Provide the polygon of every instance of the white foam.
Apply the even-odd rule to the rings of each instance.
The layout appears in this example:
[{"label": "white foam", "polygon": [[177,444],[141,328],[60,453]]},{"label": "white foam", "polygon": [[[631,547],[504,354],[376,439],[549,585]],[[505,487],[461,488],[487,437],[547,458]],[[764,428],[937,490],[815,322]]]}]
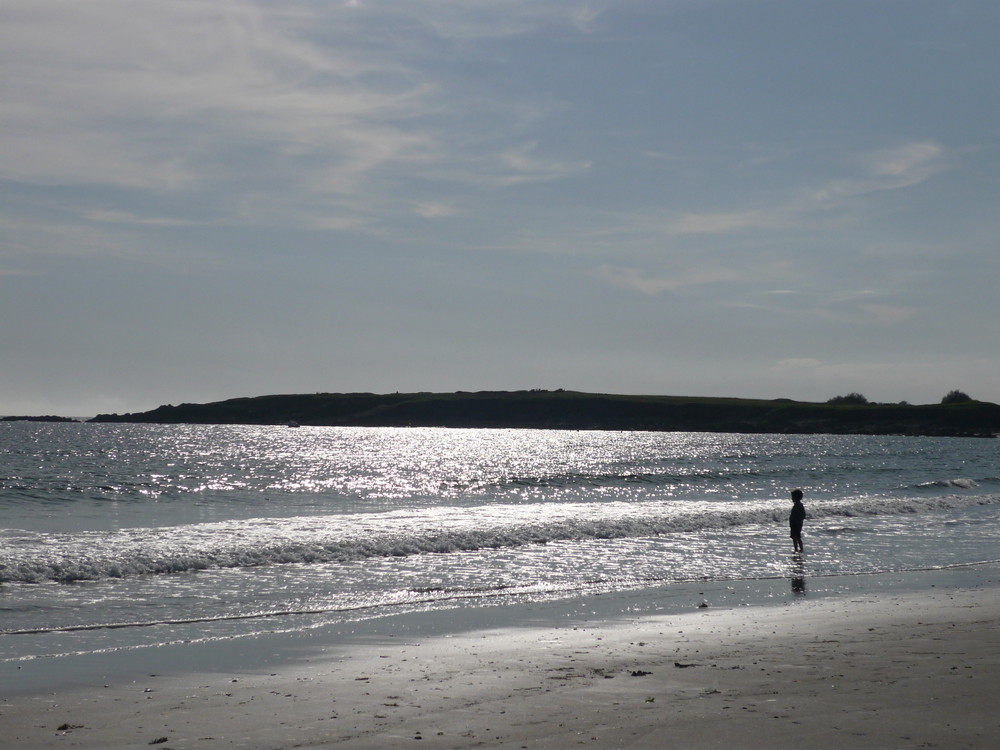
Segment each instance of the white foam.
[{"label": "white foam", "polygon": [[[317,516],[220,522],[161,528],[143,528],[71,534],[48,534],[7,530],[0,537],[0,581],[26,582],[95,580],[212,569],[295,563],[315,563],[517,547],[572,540],[644,538],[700,531],[719,531],[756,524],[785,523],[788,511],[787,502],[745,500],[677,503],[670,501],[492,505],[474,509],[450,507],[345,516]],[[865,497],[810,502],[807,507],[810,519],[852,518],[933,512],[965,507],[1000,503],[1000,496],[955,494],[937,497]]]}]

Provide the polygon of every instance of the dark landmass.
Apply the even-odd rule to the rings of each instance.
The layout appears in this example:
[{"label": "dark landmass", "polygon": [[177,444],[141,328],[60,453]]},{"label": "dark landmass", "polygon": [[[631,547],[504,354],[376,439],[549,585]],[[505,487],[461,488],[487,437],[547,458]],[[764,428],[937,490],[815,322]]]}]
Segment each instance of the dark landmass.
[{"label": "dark landmass", "polygon": [[902,434],[906,435],[991,437],[1000,433],[1000,405],[975,401],[933,405],[873,404],[849,405],[778,400],[616,395],[536,390],[512,392],[377,394],[364,393],[342,394],[274,395],[234,399],[204,404],[165,405],[144,413],[99,415],[92,422],[227,424],[295,424],[305,426],[372,426],[610,430],[687,431],[758,433]]},{"label": "dark landmass", "polygon": [[77,422],[82,420],[66,417],[48,415],[46,416],[10,416],[0,417],[0,421],[21,421],[44,422]]}]

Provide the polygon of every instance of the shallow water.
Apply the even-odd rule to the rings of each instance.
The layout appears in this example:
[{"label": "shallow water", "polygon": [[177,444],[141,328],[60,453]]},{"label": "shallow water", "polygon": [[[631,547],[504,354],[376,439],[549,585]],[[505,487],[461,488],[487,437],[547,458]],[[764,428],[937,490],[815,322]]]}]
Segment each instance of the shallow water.
[{"label": "shallow water", "polygon": [[[1000,525],[999,442],[981,439],[564,431],[0,423],[0,661],[235,638],[366,621],[401,612],[479,608],[605,592],[623,592],[685,581],[785,580],[958,565],[996,559]],[[798,486],[807,492],[806,556],[793,559],[787,534],[788,490]]]}]

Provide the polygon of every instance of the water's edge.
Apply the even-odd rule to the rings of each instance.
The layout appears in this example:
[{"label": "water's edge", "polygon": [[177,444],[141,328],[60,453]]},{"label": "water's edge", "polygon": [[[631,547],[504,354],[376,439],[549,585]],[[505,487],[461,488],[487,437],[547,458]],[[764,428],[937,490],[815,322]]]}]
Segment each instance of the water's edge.
[{"label": "water's edge", "polygon": [[43,694],[76,687],[126,685],[153,674],[161,676],[203,673],[246,674],[271,674],[306,663],[336,658],[348,649],[359,644],[400,643],[477,631],[525,627],[596,627],[603,623],[636,620],[651,616],[696,615],[706,609],[785,606],[829,597],[861,597],[877,599],[895,594],[915,594],[932,589],[980,589],[992,596],[1000,586],[1000,562],[994,561],[934,569],[796,578],[674,583],[652,588],[597,594],[586,594],[540,601],[410,612],[280,632],[194,643],[177,643],[139,648],[112,648],[102,653],[74,654],[0,663],[0,698]]}]

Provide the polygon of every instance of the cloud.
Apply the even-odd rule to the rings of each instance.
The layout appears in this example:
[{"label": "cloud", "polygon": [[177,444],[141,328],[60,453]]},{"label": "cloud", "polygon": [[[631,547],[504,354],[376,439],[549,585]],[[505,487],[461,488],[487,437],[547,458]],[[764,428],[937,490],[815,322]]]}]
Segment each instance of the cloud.
[{"label": "cloud", "polygon": [[67,220],[52,222],[32,217],[14,219],[0,215],[0,233],[4,238],[0,245],[0,258],[16,259],[20,262],[29,257],[78,257],[116,259],[120,261],[139,262],[167,267],[176,268],[176,256],[155,246],[151,247],[131,230],[130,224],[140,223],[122,218],[110,223]]},{"label": "cloud", "polygon": [[141,215],[119,210],[94,210],[85,212],[85,217],[89,220],[96,223],[119,224],[127,224],[164,227],[189,226],[194,222],[189,218],[182,219],[174,217],[146,215]]},{"label": "cloud", "polygon": [[589,3],[585,3],[574,11],[572,17],[574,25],[582,31],[590,31],[599,17],[605,12],[605,8],[596,8]]},{"label": "cloud", "polygon": [[411,111],[423,88],[418,80],[390,92],[362,82],[365,74],[399,72],[312,44],[297,36],[296,23],[247,2],[222,3],[149,0],[139,5],[119,0],[96,0],[84,4],[54,0],[25,3],[16,1],[7,7],[1,42],[8,59],[0,96],[6,124],[0,171],[8,179],[39,184],[90,184],[172,191],[212,182],[220,172],[250,158],[260,165],[271,155],[312,154],[340,163],[344,172],[362,170],[411,150],[420,140],[391,127],[372,127],[374,121]]},{"label": "cloud", "polygon": [[593,4],[574,0],[552,0],[542,3],[531,0],[506,0],[502,3],[455,2],[451,0],[423,0],[419,4],[408,0],[398,0],[387,2],[383,1],[377,5],[391,10],[393,15],[410,17],[412,23],[423,24],[441,39],[462,41],[492,39],[523,35],[543,29],[561,28],[587,32],[603,12],[603,8],[596,8]]},{"label": "cloud", "polygon": [[[604,215],[604,225],[587,233],[591,243],[603,243],[607,251],[621,254],[631,248],[632,252],[663,253],[663,240],[669,240],[672,253],[691,248],[683,244],[686,239],[715,238],[717,250],[723,248],[722,239],[728,240],[730,252],[745,253],[751,250],[750,239],[755,236],[766,238],[772,248],[783,238],[801,236],[805,233],[823,232],[824,238],[839,226],[853,222],[865,196],[886,191],[903,189],[917,185],[943,170],[947,165],[945,147],[931,141],[912,141],[888,149],[843,158],[842,162],[854,169],[855,175],[849,179],[833,178],[811,185],[789,185],[783,189],[771,188],[768,193],[777,196],[772,202],[727,210],[672,212],[654,209]],[[655,282],[647,280],[630,284],[639,290],[677,288],[672,278]],[[771,272],[787,275],[788,268],[770,253]],[[903,317],[903,311],[882,310],[878,318]]]},{"label": "cloud", "polygon": [[499,154],[499,163],[504,168],[498,179],[500,183],[506,186],[530,182],[555,180],[588,169],[590,165],[586,162],[571,162],[549,159],[537,156],[538,142],[527,142],[507,149]]},{"label": "cloud", "polygon": [[663,233],[674,236],[689,235],[728,234],[760,230],[798,229],[815,224],[834,210],[845,211],[850,200],[876,192],[904,189],[922,183],[946,167],[944,146],[931,141],[913,141],[891,148],[862,155],[856,159],[861,173],[851,179],[831,179],[818,185],[799,188],[782,200],[767,206],[733,211],[687,212],[669,217],[663,224]]},{"label": "cloud", "polygon": [[877,179],[885,179],[895,187],[902,187],[920,183],[939,170],[944,154],[944,149],[939,144],[929,141],[917,141],[905,144],[890,150],[877,152],[870,155],[866,159],[871,175]]},{"label": "cloud", "polygon": [[802,203],[803,210],[820,210],[840,205],[843,200],[882,191],[904,189],[921,183],[945,168],[945,149],[940,145],[930,141],[917,141],[907,143],[888,149],[865,154],[859,160],[862,166],[862,174],[852,179],[833,180],[809,191]]},{"label": "cloud", "polygon": [[613,285],[623,288],[637,290],[648,295],[655,295],[664,291],[676,291],[684,287],[738,281],[744,276],[734,269],[710,266],[691,268],[669,275],[652,276],[635,268],[605,265],[597,270],[595,276]]},{"label": "cloud", "polygon": [[893,326],[904,322],[917,315],[917,308],[891,301],[893,294],[891,290],[864,289],[855,291],[839,293],[817,302],[817,309],[827,315],[856,324],[883,326]]},{"label": "cloud", "polygon": [[586,166],[540,156],[537,144],[517,134],[524,125],[547,115],[543,108],[511,101],[436,68],[434,39],[527,33],[554,22],[572,30],[579,4],[561,2],[546,10],[531,2],[506,3],[497,9],[442,2],[321,5],[308,2],[266,3],[253,0],[89,0],[11,0],[4,4],[0,29],[0,59],[6,71],[0,82],[0,116],[3,120],[0,178],[12,184],[86,188],[94,216],[151,223],[179,221],[179,217],[124,211],[117,205],[122,190],[183,196],[219,221],[367,227],[377,212],[398,211],[415,178],[446,184],[496,187],[560,179]]},{"label": "cloud", "polygon": [[667,223],[665,230],[667,234],[680,235],[724,234],[748,230],[779,228],[789,222],[783,209],[773,209],[771,210],[752,210],[728,213],[723,212],[705,213],[688,213],[679,215]]},{"label": "cloud", "polygon": [[453,205],[440,202],[422,202],[413,204],[413,208],[414,212],[423,217],[429,219],[446,218],[456,214],[457,210]]}]

